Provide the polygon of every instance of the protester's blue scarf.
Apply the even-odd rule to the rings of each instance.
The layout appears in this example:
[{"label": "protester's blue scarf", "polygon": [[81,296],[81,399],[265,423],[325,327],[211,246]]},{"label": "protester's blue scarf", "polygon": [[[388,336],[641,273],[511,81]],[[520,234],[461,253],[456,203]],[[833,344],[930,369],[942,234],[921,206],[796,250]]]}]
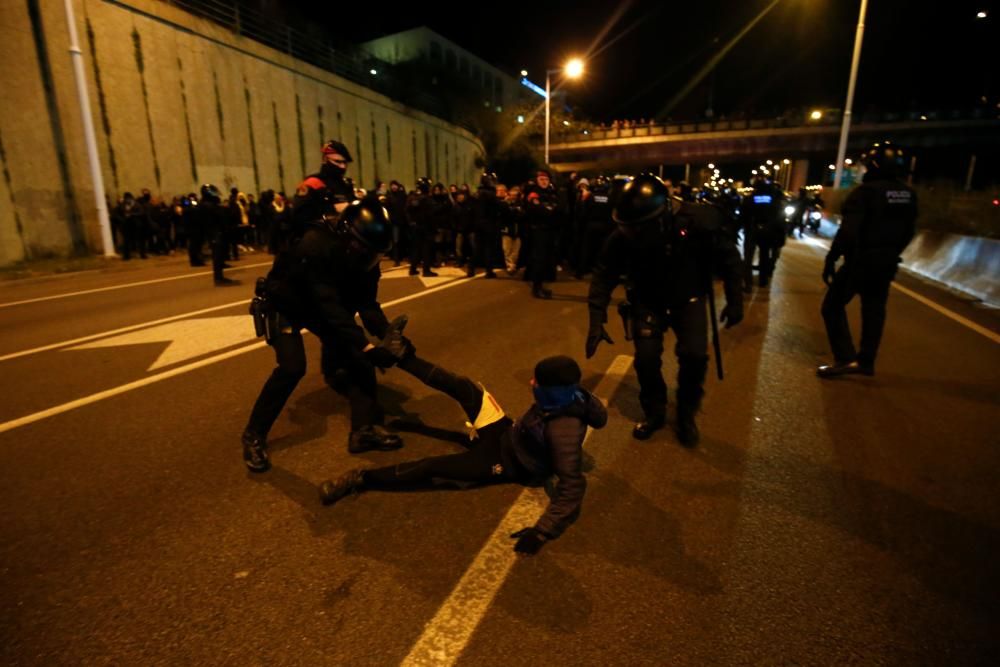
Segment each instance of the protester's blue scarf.
[{"label": "protester's blue scarf", "polygon": [[565,408],[582,396],[578,384],[573,385],[551,386],[534,386],[533,391],[536,402],[543,411],[549,412]]}]

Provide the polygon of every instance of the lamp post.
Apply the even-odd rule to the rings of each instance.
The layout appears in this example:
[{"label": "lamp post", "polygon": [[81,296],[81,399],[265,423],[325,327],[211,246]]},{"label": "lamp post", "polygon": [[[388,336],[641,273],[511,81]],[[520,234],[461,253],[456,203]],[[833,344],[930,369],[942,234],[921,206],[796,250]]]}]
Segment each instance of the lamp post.
[{"label": "lamp post", "polygon": [[851,122],[852,107],[864,30],[864,23],[867,6],[867,0],[861,0],[860,8],[855,40],[847,94],[838,148],[833,186],[834,190],[840,187],[843,174],[843,165],[846,154],[847,140]]},{"label": "lamp post", "polygon": [[[561,71],[558,69],[547,69],[546,74],[545,97],[545,129],[544,152],[544,162],[547,168],[549,164],[550,125],[551,74]],[[568,78],[573,79],[579,78],[583,72],[583,62],[578,58],[574,58],[568,62],[562,70]]]}]

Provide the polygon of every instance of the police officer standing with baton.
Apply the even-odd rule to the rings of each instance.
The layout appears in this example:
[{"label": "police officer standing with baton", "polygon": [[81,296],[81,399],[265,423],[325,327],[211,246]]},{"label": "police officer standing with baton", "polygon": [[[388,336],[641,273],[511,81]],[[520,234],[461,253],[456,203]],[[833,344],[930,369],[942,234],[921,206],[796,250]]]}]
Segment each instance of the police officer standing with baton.
[{"label": "police officer standing with baton", "polygon": [[635,367],[640,387],[639,400],[646,417],[633,428],[633,437],[645,441],[666,424],[667,388],[662,375],[663,336],[667,329],[673,329],[677,339],[675,350],[678,358],[676,431],[680,443],[693,447],[701,437],[694,418],[703,398],[708,362],[708,331],[705,303],[711,293],[714,273],[724,280],[726,303],[719,318],[729,328],[743,320],[742,294],[740,288],[742,267],[738,251],[723,229],[724,212],[713,205],[671,200],[667,186],[658,177],[644,173],[626,184],[611,215],[618,228],[608,238],[591,281],[589,296],[590,323],[586,347],[587,359],[593,356],[600,341],[612,342],[604,326],[612,293],[619,283],[625,283],[627,303],[620,309],[628,337],[634,338]]}]

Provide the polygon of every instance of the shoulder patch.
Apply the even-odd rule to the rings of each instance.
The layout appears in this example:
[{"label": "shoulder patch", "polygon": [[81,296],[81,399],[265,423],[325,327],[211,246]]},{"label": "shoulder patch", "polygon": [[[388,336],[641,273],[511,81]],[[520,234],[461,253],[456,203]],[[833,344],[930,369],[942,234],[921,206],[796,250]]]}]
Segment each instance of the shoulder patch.
[{"label": "shoulder patch", "polygon": [[321,179],[314,176],[309,176],[299,186],[297,189],[297,194],[302,195],[307,194],[309,189],[313,189],[318,190],[326,188],[325,184]]}]

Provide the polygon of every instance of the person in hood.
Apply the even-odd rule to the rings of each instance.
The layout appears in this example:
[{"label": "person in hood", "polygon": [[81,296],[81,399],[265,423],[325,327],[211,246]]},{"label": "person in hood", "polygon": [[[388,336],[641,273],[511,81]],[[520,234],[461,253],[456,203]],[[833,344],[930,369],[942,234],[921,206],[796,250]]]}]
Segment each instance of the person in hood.
[{"label": "person in hood", "polygon": [[324,482],[319,490],[323,504],[330,505],[351,493],[374,490],[389,491],[431,487],[442,482],[463,486],[504,483],[538,486],[554,474],[557,478],[555,492],[545,512],[537,522],[514,533],[516,553],[534,555],[547,541],[557,538],[579,514],[587,485],[582,469],[582,446],[588,427],[601,428],[607,423],[607,410],[595,396],[580,386],[581,370],[576,361],[566,356],[547,357],[536,364],[531,384],[535,402],[517,422],[507,416],[496,400],[482,385],[418,357],[412,343],[402,333],[406,316],[395,319],[381,344],[399,359],[397,366],[428,386],[447,394],[458,402],[467,415],[471,441],[466,452],[432,457],[371,469],[353,469],[337,479]]}]

